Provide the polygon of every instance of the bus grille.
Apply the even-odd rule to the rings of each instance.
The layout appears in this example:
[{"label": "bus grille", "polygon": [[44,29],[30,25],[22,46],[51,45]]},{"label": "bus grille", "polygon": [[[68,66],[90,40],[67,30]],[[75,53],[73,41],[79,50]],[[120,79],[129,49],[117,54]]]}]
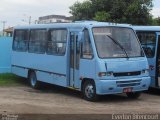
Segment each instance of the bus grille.
[{"label": "bus grille", "polygon": [[117,73],[113,73],[114,77],[129,76],[137,76],[141,74],[141,71],[137,71],[135,72],[127,72]]},{"label": "bus grille", "polygon": [[117,81],[116,83],[118,88],[119,87],[128,87],[137,86],[141,84],[141,80],[131,80],[129,81]]}]

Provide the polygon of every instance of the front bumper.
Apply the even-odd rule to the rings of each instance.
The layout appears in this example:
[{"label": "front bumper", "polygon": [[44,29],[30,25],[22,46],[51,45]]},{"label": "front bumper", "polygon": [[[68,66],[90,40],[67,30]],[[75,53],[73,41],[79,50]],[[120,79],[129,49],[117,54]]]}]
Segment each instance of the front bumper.
[{"label": "front bumper", "polygon": [[149,77],[141,77],[143,78],[139,78],[125,79],[109,80],[97,80],[95,81],[96,87],[96,93],[99,95],[114,94],[123,93],[123,89],[126,88],[132,88],[132,91],[135,92],[148,90],[149,86],[150,86],[151,78]]}]

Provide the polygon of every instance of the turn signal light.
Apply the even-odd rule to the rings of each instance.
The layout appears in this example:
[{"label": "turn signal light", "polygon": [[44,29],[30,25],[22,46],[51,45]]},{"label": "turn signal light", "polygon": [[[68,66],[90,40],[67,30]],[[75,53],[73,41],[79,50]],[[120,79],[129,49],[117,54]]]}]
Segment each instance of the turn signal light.
[{"label": "turn signal light", "polygon": [[146,70],[142,70],[142,72],[140,73],[144,74],[148,74],[149,72],[149,70],[147,68]]}]

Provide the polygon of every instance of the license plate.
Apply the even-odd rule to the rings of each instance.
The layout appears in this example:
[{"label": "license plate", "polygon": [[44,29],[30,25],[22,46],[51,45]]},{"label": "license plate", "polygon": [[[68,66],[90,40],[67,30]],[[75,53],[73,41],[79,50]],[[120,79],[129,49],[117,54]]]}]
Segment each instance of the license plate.
[{"label": "license plate", "polygon": [[124,93],[128,93],[132,92],[132,88],[124,88],[123,91]]}]

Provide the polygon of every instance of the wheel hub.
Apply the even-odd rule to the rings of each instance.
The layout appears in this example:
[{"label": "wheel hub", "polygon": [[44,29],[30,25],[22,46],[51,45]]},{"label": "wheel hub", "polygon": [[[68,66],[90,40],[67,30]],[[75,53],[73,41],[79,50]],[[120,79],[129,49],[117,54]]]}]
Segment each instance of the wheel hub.
[{"label": "wheel hub", "polygon": [[36,79],[34,75],[32,75],[31,78],[31,82],[32,86],[35,86],[36,82]]},{"label": "wheel hub", "polygon": [[93,87],[94,89],[93,85],[90,84],[86,86],[85,90],[85,94],[88,98],[92,98],[94,94],[94,91]]}]

